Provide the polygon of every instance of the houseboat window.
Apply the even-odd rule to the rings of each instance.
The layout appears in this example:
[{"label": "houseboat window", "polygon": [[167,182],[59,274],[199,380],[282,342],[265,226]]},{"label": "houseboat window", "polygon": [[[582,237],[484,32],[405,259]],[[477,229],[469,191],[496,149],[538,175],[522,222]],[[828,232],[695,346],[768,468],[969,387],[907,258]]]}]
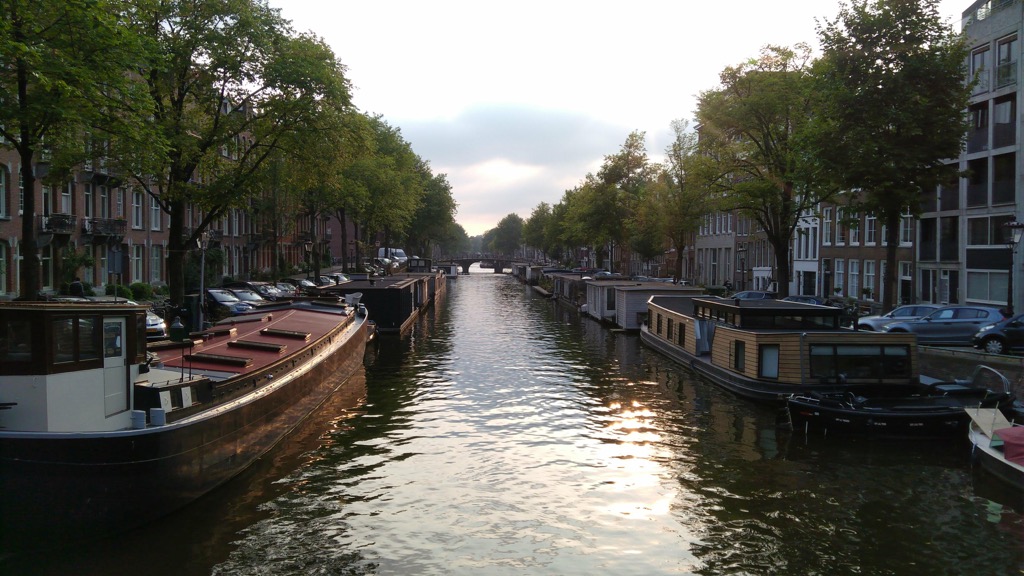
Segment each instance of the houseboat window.
[{"label": "houseboat window", "polygon": [[678,329],[678,345],[685,346],[685,331],[686,325],[680,322]]},{"label": "houseboat window", "polygon": [[660,335],[662,334],[662,317],[660,313],[658,313],[656,319],[656,333]]},{"label": "houseboat window", "polygon": [[810,350],[810,366],[812,378],[831,380],[843,375],[848,379],[874,379],[910,377],[910,352],[908,346],[854,345],[811,345]]},{"label": "houseboat window", "polygon": [[740,340],[734,341],[734,369],[739,372],[743,372],[745,369],[745,342]]},{"label": "houseboat window", "polygon": [[119,322],[104,322],[104,358],[114,358],[122,356],[123,339],[122,326]]},{"label": "houseboat window", "polygon": [[98,317],[63,317],[51,320],[51,335],[53,347],[53,360],[54,364],[99,359],[96,333],[99,326]]},{"label": "houseboat window", "polygon": [[615,291],[609,288],[606,292],[606,311],[614,311],[616,308]]},{"label": "houseboat window", "polygon": [[763,378],[778,378],[779,374],[779,345],[774,344],[770,345],[759,345],[759,376]]},{"label": "houseboat window", "polygon": [[32,352],[32,323],[26,320],[8,320],[2,333],[3,339],[2,346],[0,346],[0,351],[3,355],[3,361],[22,362],[31,360]]},{"label": "houseboat window", "polygon": [[667,318],[667,326],[666,339],[671,341],[673,338],[673,332],[674,322],[672,318]]}]

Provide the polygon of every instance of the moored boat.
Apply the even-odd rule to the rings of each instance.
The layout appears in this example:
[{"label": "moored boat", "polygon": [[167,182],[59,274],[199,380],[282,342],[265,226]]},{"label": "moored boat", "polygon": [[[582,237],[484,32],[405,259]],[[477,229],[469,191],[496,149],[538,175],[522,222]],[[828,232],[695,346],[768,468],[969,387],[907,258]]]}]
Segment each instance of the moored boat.
[{"label": "moored boat", "polygon": [[850,385],[900,386],[915,385],[920,381],[916,340],[914,334],[900,333],[889,334],[851,330],[840,326],[842,310],[834,307],[775,300],[736,300],[702,296],[698,297],[655,295],[648,302],[647,322],[641,327],[641,341],[646,345],[687,366],[716,384],[748,399],[776,404],[781,398],[797,393],[828,393],[842,391]]},{"label": "moored boat", "polygon": [[13,303],[0,305],[0,507],[0,541],[7,550],[43,544],[38,538],[73,538],[127,529],[182,507],[235,476],[272,447],[345,382],[361,364],[367,339],[368,318],[350,305],[310,301],[281,303],[255,314],[234,317],[182,342],[165,342],[147,351],[144,307],[110,303],[69,304]]},{"label": "moored boat", "polygon": [[965,410],[970,420],[968,436],[973,446],[973,453],[983,468],[1016,489],[1024,490],[1024,425],[1012,422],[998,409],[970,407]]},{"label": "moored boat", "polygon": [[796,394],[784,399],[783,424],[798,432],[857,434],[878,438],[917,439],[951,437],[965,433],[969,419],[965,407],[1011,410],[1015,399],[1008,380],[999,372],[987,366],[978,366],[970,379],[912,385],[850,385],[840,391],[820,393]]}]

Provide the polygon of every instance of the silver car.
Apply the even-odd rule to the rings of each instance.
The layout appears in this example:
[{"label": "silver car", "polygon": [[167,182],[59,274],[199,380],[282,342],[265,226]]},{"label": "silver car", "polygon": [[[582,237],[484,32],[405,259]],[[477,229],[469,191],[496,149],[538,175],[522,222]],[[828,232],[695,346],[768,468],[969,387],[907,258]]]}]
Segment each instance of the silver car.
[{"label": "silver car", "polygon": [[910,320],[915,320],[931,313],[941,306],[926,304],[902,305],[885,314],[865,316],[857,319],[857,324],[858,330],[879,331],[885,326],[894,322]]},{"label": "silver car", "polygon": [[917,335],[918,344],[965,346],[971,346],[975,335],[981,328],[1004,319],[1002,312],[997,307],[968,305],[954,305],[940,308],[917,320],[899,321],[886,325],[881,331],[893,333],[900,332],[911,332]]}]

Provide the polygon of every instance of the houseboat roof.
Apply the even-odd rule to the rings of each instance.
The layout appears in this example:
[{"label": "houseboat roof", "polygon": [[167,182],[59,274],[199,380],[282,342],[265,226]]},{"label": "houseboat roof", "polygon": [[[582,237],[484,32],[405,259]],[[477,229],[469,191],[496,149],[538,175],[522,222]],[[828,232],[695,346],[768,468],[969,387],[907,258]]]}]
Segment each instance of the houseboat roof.
[{"label": "houseboat roof", "polygon": [[825,330],[839,330],[842,312],[841,308],[777,300],[744,300],[704,296],[696,297],[687,297],[671,295],[657,295],[650,298],[649,303],[670,311],[694,317],[713,320],[739,328],[748,329]]}]

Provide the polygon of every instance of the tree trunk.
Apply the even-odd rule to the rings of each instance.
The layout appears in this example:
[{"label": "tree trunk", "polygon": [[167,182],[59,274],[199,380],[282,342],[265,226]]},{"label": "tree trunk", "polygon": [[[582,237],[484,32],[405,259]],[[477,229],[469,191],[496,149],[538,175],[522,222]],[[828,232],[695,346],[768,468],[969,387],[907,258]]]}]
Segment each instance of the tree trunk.
[{"label": "tree trunk", "polygon": [[[24,190],[24,202],[22,206],[22,236],[20,242],[20,252],[22,257],[20,264],[20,282],[19,291],[21,300],[35,301],[40,299],[40,262],[39,251],[36,238],[36,223],[35,216],[36,208],[35,179],[33,163],[33,150],[27,146],[19,147],[21,166],[21,172]],[[28,137],[27,129],[22,131],[22,142],[26,142]]]},{"label": "tree trunk", "polygon": [[170,300],[174,306],[181,306],[184,301],[184,260],[186,249],[184,234],[185,206],[185,200],[175,200],[170,203],[171,216],[168,237],[167,274]]},{"label": "tree trunk", "polygon": [[894,308],[898,291],[899,269],[898,271],[897,251],[899,240],[902,215],[899,210],[885,215],[886,237],[886,265],[883,280],[883,299],[882,303],[883,311],[888,311]]}]

